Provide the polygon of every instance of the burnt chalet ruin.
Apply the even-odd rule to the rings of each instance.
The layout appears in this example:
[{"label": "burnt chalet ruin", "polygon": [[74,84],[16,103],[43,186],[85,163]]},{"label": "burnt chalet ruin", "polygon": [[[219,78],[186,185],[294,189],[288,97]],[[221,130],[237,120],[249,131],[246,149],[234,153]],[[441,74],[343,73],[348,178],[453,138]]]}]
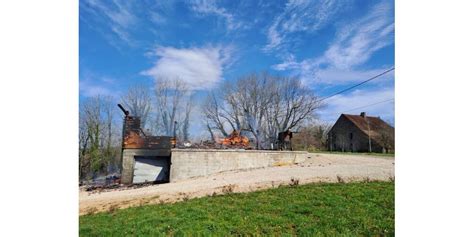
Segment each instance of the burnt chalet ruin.
[{"label": "burnt chalet ruin", "polygon": [[234,131],[231,136],[222,140],[221,145],[224,147],[211,149],[209,148],[204,149],[190,148],[188,149],[176,148],[176,138],[168,136],[152,136],[145,133],[141,128],[140,118],[135,116],[130,116],[128,112],[120,105],[118,105],[125,114],[123,128],[122,153],[122,167],[121,184],[158,183],[174,182],[191,178],[202,177],[229,171],[244,170],[276,166],[297,164],[302,162],[310,156],[307,152],[299,151],[250,150],[248,149],[249,139],[241,135],[239,131]]},{"label": "burnt chalet ruin", "polygon": [[162,182],[169,182],[170,178],[171,153],[172,141],[172,137],[166,136],[150,136],[145,133],[140,126],[140,117],[129,116],[129,112],[124,109],[121,105],[118,105],[125,114],[123,130],[122,151],[122,168],[121,183],[126,184],[149,182],[161,183]]},{"label": "burnt chalet ruin", "polygon": [[390,152],[394,152],[394,128],[378,117],[366,116],[365,112],[363,112],[359,115],[342,114],[328,133],[328,148],[330,151],[357,152],[377,152],[381,153]]}]

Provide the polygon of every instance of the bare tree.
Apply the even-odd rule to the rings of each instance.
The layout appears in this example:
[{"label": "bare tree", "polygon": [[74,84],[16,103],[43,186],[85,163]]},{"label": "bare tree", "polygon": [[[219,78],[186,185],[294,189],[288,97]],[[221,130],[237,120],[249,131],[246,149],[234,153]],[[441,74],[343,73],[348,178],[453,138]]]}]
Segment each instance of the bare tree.
[{"label": "bare tree", "polygon": [[[186,83],[179,79],[171,80],[167,78],[157,78],[155,87],[156,105],[156,123],[155,125],[162,134],[170,136],[173,136],[175,132],[179,130],[180,138],[182,140],[189,139],[189,130],[190,116],[192,109],[192,105],[191,92]],[[182,102],[188,98],[187,103]]]},{"label": "bare tree", "polygon": [[315,117],[315,111],[322,106],[313,92],[308,88],[302,85],[300,79],[296,78],[282,77],[272,76],[266,73],[259,74],[250,74],[240,78],[233,82],[229,82],[222,87],[217,94],[210,93],[207,100],[203,105],[203,110],[206,121],[210,128],[216,129],[226,136],[225,129],[227,127],[234,129],[246,131],[253,135],[258,145],[267,146],[276,139],[278,133],[290,129],[296,128],[304,122]]},{"label": "bare tree", "polygon": [[294,134],[294,136],[292,140],[292,144],[294,148],[298,150],[298,149],[307,150],[309,149],[317,146],[317,139],[314,133],[315,131],[314,127],[304,127],[299,130],[297,134]]},{"label": "bare tree", "polygon": [[80,178],[82,179],[86,178],[89,173],[97,174],[98,173],[106,173],[108,165],[110,164],[116,154],[113,148],[114,121],[113,110],[114,106],[110,97],[97,96],[95,97],[86,99],[81,105],[80,110],[80,135],[79,151],[80,165]]},{"label": "bare tree", "polygon": [[300,79],[296,78],[281,77],[277,79],[280,83],[278,88],[276,97],[280,99],[276,110],[281,109],[280,113],[274,114],[278,116],[273,117],[277,126],[281,130],[291,129],[295,127],[305,120],[314,118],[314,112],[322,106],[313,92],[308,88],[302,85]]},{"label": "bare tree", "polygon": [[209,123],[208,121],[206,124],[206,128],[209,133],[210,137],[211,142],[212,141],[216,141],[216,137],[212,128],[210,124]]},{"label": "bare tree", "polygon": [[394,130],[394,129],[390,127],[387,127],[380,130],[378,137],[383,149],[383,152],[394,152],[395,147]]},{"label": "bare tree", "polygon": [[[224,127],[226,121],[230,122],[225,116],[221,103],[216,96],[212,91],[207,97],[204,102],[202,106],[202,110],[204,117],[206,121],[206,127],[207,127],[212,139],[214,140],[214,135],[213,130],[219,130],[224,137],[229,136]],[[232,127],[233,123],[230,123]]]},{"label": "bare tree", "polygon": [[97,96],[97,97],[89,99],[84,103],[83,110],[85,114],[83,118],[85,119],[85,124],[87,128],[87,135],[89,142],[89,147],[87,148],[88,162],[88,169],[92,171],[99,171],[101,168],[100,140],[101,120],[101,97]]},{"label": "bare tree", "polygon": [[311,149],[323,150],[327,149],[327,135],[330,129],[330,125],[326,123],[319,122],[318,124],[314,125],[311,124],[303,125],[294,136],[292,143],[297,148],[306,150]]},{"label": "bare tree", "polygon": [[241,124],[243,124],[245,129],[251,132],[256,141],[257,149],[261,148],[262,142],[261,135],[269,135],[265,128],[265,123],[268,123],[270,118],[266,116],[265,110],[272,106],[272,101],[275,97],[275,93],[274,86],[275,88],[274,80],[266,74],[260,76],[252,73],[251,75],[244,77],[237,81],[237,107],[244,111],[240,113],[244,115]]},{"label": "bare tree", "polygon": [[102,121],[102,127],[101,131],[103,144],[101,146],[103,158],[104,158],[108,168],[115,155],[113,147],[113,143],[112,139],[113,135],[114,111],[115,107],[111,97],[104,97],[101,102],[102,103],[101,108],[101,112],[103,117],[101,123]]},{"label": "bare tree", "polygon": [[90,160],[86,158],[87,150],[87,149],[89,145],[89,129],[87,125],[87,118],[82,105],[80,110],[79,127],[79,178],[80,180],[84,179],[87,175],[88,171],[87,170],[90,165]]},{"label": "bare tree", "polygon": [[144,85],[140,84],[136,84],[128,89],[127,93],[121,98],[122,102],[130,112],[132,116],[137,116],[141,118],[141,127],[145,129],[148,125],[148,121],[151,109],[152,103],[152,99],[149,88]]},{"label": "bare tree", "polygon": [[192,110],[193,104],[193,97],[191,96],[189,96],[184,113],[184,118],[182,124],[181,131],[182,135],[181,136],[183,141],[189,141],[190,137],[190,130],[189,132],[190,124],[190,118]]}]

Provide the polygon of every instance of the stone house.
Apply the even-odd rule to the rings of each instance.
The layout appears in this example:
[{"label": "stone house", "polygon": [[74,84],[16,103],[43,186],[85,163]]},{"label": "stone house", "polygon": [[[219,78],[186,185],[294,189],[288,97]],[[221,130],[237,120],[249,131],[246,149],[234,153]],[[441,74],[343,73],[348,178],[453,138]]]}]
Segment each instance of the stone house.
[{"label": "stone house", "polygon": [[356,152],[378,152],[382,153],[389,152],[394,152],[395,147],[394,140],[394,128],[378,117],[366,116],[366,112],[363,112],[359,115],[341,114],[341,115],[328,133],[328,149],[331,151]]}]

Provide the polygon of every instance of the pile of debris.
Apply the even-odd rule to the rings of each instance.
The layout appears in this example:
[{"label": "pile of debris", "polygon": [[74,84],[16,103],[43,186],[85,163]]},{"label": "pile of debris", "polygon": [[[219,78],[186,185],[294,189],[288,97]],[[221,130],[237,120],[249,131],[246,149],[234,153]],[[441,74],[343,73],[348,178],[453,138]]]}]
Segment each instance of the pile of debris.
[{"label": "pile of debris", "polygon": [[128,185],[115,183],[113,184],[94,184],[82,185],[80,186],[80,190],[85,191],[91,194],[94,193],[100,193],[104,192],[122,190],[126,190],[140,188],[153,185],[160,185],[154,182],[143,182],[145,183],[134,184],[130,184]]},{"label": "pile of debris", "polygon": [[249,150],[247,149],[252,149],[252,144],[249,138],[245,136],[241,135],[240,131],[234,129],[229,136],[223,139],[209,140],[201,141],[196,143],[186,142],[182,143],[178,141],[175,148],[184,149],[244,149]]},{"label": "pile of debris", "polygon": [[227,138],[221,139],[220,144],[221,144],[226,148],[238,148],[243,149],[250,148],[250,141],[247,137],[240,134],[240,131],[238,131],[234,129],[232,133]]},{"label": "pile of debris", "polygon": [[206,140],[198,143],[194,143],[190,146],[180,147],[178,148],[186,148],[203,149],[222,149],[222,146],[214,141],[210,140]]}]

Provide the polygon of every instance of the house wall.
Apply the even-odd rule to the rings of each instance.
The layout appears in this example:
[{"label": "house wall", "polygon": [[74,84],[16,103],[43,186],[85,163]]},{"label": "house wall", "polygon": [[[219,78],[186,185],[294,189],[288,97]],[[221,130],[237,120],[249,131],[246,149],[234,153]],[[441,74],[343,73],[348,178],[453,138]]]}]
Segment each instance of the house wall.
[{"label": "house wall", "polygon": [[[344,116],[341,116],[336,122],[328,134],[329,144],[328,150],[333,151],[341,151],[364,152],[369,152],[369,139],[368,135],[363,132]],[[371,142],[372,152],[382,152],[382,148],[376,142],[372,140]],[[350,133],[352,133],[352,140],[350,137]]]}]

